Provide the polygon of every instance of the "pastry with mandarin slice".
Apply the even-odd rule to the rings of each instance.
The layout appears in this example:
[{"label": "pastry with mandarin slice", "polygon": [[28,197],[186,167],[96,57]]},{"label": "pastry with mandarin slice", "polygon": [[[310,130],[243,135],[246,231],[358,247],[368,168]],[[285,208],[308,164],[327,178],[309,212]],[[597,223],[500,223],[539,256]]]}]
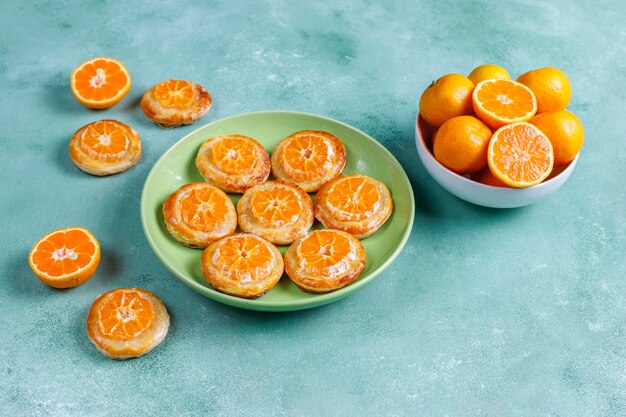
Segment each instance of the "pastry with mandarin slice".
[{"label": "pastry with mandarin slice", "polygon": [[340,175],[346,165],[346,152],[343,143],[332,134],[322,131],[306,130],[294,133],[279,143],[274,150],[271,160],[273,173],[276,178],[281,180],[295,183],[308,192],[318,191],[324,184]]},{"label": "pastry with mandarin slice", "polygon": [[92,175],[103,176],[114,174],[124,171],[137,164],[142,152],[140,137],[135,130],[125,124],[115,120],[101,120],[86,125],[77,130],[69,142],[69,153],[72,160],[79,169]]},{"label": "pastry with mandarin slice", "polygon": [[209,245],[204,251],[201,258],[201,264],[203,275],[216,290],[236,297],[252,299],[260,297],[272,289],[282,276],[284,268],[282,255],[274,245],[261,237],[251,233],[237,233],[223,238]]},{"label": "pastry with mandarin slice", "polygon": [[256,234],[277,245],[291,244],[294,240],[307,234],[314,221],[313,202],[307,193],[298,186],[294,184],[276,180],[259,184],[245,191],[238,203],[237,208],[239,225],[243,231]]},{"label": "pastry with mandarin slice", "polygon": [[326,228],[342,230],[354,235],[359,239],[364,239],[378,230],[389,218],[393,209],[393,202],[390,191],[385,184],[368,176],[356,174],[341,176],[328,183],[317,193],[315,201],[315,216]]},{"label": "pastry with mandarin slice", "polygon": [[148,291],[138,288],[120,288],[100,295],[94,302],[89,311],[87,319],[87,332],[90,340],[102,354],[111,359],[126,359],[140,356],[152,350],[164,340],[169,328],[170,318],[165,306],[159,298]]},{"label": "pastry with mandarin slice", "polygon": [[218,187],[227,192],[234,193],[241,193],[255,185],[266,181],[271,171],[269,156],[263,147],[257,140],[242,135],[234,134],[225,136],[218,136],[207,139],[200,148],[196,158],[196,165],[200,173],[207,182]]},{"label": "pastry with mandarin slice", "polygon": [[163,205],[163,212],[166,228],[173,238],[183,245],[193,248],[205,248],[212,242],[234,232],[237,225],[237,216],[235,208],[230,198],[221,190],[207,183],[190,183],[182,186],[168,197]]},{"label": "pastry with mandarin slice", "polygon": [[145,92],[141,101],[141,107],[146,117],[162,128],[171,128],[183,125],[193,124],[205,115],[212,103],[212,99],[210,93],[200,85],[196,83],[183,80],[173,80],[171,79],[157,84]]},{"label": "pastry with mandarin slice", "polygon": [[306,236],[295,241],[287,250],[284,256],[285,271],[291,280],[303,291],[314,293],[325,293],[337,290],[355,281],[363,270],[366,262],[366,255],[363,247],[358,239],[351,234],[338,230],[330,229],[314,230]]}]

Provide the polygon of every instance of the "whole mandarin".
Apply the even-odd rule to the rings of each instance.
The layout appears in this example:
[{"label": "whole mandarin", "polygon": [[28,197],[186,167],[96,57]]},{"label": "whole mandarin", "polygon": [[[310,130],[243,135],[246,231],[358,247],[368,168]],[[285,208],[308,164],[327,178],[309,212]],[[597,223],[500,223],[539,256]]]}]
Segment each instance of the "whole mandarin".
[{"label": "whole mandarin", "polygon": [[511,79],[509,73],[503,68],[497,65],[491,64],[484,64],[477,67],[469,74],[468,78],[475,84],[477,84],[481,81],[489,79]]},{"label": "whole mandarin", "polygon": [[525,85],[531,89],[535,95],[537,100],[537,114],[541,113],[565,109],[569,103],[572,95],[571,86],[568,78],[563,72],[556,68],[551,67],[547,67],[530,71],[523,74],[518,77],[517,81]]},{"label": "whole mandarin", "polygon": [[530,122],[541,130],[548,138],[552,144],[554,152],[554,166],[566,164],[572,161],[579,152],[583,145],[584,141],[584,132],[582,124],[575,114],[566,110],[558,110],[560,111],[549,112],[536,115]]},{"label": "whole mandarin", "polygon": [[492,133],[488,126],[476,117],[472,116],[458,116],[448,120],[439,128],[434,146],[434,154],[436,159],[450,170],[460,174],[469,174],[477,172],[483,169],[487,166],[487,150]]},{"label": "whole mandarin", "polygon": [[472,99],[472,94],[474,87],[474,83],[468,78],[460,74],[449,74],[443,76],[427,87],[420,98],[419,109],[420,114],[426,123],[435,128],[439,127],[446,121],[454,117],[465,115],[469,115],[473,113]]}]

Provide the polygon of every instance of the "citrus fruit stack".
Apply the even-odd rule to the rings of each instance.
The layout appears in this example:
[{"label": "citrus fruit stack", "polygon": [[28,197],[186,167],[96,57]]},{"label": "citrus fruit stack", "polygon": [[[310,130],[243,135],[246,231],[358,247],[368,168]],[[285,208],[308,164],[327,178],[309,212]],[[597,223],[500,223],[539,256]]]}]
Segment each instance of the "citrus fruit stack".
[{"label": "citrus fruit stack", "polygon": [[549,178],[554,168],[570,163],[578,154],[584,142],[583,127],[576,115],[565,109],[571,100],[571,87],[567,76],[560,70],[550,67],[528,71],[513,81],[507,71],[497,65],[487,64],[475,68],[467,77],[459,74],[448,74],[433,82],[422,94],[419,104],[419,112],[423,121],[433,129],[431,144],[434,157],[448,169],[489,186],[522,188],[534,186]]}]

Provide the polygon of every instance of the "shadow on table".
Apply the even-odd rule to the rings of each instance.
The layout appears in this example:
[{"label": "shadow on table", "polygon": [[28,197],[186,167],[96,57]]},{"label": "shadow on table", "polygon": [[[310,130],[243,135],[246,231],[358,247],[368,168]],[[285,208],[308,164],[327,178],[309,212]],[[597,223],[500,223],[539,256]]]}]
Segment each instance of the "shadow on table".
[{"label": "shadow on table", "polygon": [[97,279],[100,281],[108,283],[113,283],[121,274],[123,270],[123,263],[120,259],[120,255],[106,246],[101,245],[101,259],[96,273],[92,279]]},{"label": "shadow on table", "polygon": [[58,72],[47,81],[45,89],[45,100],[56,112],[71,113],[75,115],[77,110],[86,109],[83,105],[79,103],[72,93],[70,86],[69,76],[61,72]]},{"label": "shadow on table", "polygon": [[15,291],[17,295],[32,294],[39,296],[47,292],[54,291],[54,292],[61,291],[48,286],[38,279],[29,266],[29,252],[30,248],[24,248],[23,252],[14,257],[7,260],[7,265],[6,280],[11,290]]},{"label": "shadow on table", "polygon": [[263,325],[273,324],[277,326],[287,322],[297,321],[301,321],[305,322],[318,317],[333,313],[338,308],[342,309],[342,303],[349,302],[346,298],[328,304],[310,309],[285,312],[267,312],[242,309],[206,299],[207,307],[213,310],[219,315],[229,315],[236,321],[251,327]]},{"label": "shadow on table", "polygon": [[69,154],[69,143],[71,138],[71,134],[57,141],[57,147],[55,150],[55,159],[60,168],[64,173],[69,175],[79,177],[77,176],[91,175],[81,171],[73,162]]},{"label": "shadow on table", "polygon": [[[467,216],[471,217],[475,220],[483,220],[487,219],[500,220],[505,220],[517,218],[526,211],[528,207],[505,209],[491,208],[472,204],[453,195],[436,183],[426,172],[421,166],[416,175],[409,177],[415,195],[416,216],[427,216],[431,222],[439,219],[454,217],[462,218]],[[434,195],[437,193],[442,193],[442,195]]]}]

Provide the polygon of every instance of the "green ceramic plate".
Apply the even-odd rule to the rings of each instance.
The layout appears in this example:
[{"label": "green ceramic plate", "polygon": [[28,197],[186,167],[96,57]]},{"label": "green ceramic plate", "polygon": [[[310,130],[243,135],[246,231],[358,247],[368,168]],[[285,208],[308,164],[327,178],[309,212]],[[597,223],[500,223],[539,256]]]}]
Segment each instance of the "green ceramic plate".
[{"label": "green ceramic plate", "polygon": [[[176,277],[196,291],[212,299],[229,305],[252,310],[271,311],[288,311],[317,307],[340,299],[364,286],[391,264],[403,247],[411,231],[414,215],[414,199],[411,185],[402,167],[390,152],[368,135],[346,124],[327,118],[311,114],[281,111],[269,111],[237,115],[210,123],[189,134],[176,143],[157,161],[146,179],[141,198],[141,220],[147,240],[158,258]],[[369,175],[384,182],[391,190],[395,206],[390,219],[373,235],[362,241],[367,257],[365,269],[357,281],[337,291],[326,294],[311,294],[300,291],[285,275],[270,292],[256,300],[241,299],[215,291],[202,275],[200,264],[201,250],[186,248],[172,239],[165,228],[162,213],[162,202],[173,192],[185,183],[203,181],[193,162],[200,146],[208,137],[237,133],[252,137],[260,141],[270,154],[278,142],[293,132],[306,129],[328,131],[342,140],[347,150],[347,163],[344,173],[357,173]],[[238,196],[231,195],[236,204]],[[281,246],[282,253],[287,248]]]}]

